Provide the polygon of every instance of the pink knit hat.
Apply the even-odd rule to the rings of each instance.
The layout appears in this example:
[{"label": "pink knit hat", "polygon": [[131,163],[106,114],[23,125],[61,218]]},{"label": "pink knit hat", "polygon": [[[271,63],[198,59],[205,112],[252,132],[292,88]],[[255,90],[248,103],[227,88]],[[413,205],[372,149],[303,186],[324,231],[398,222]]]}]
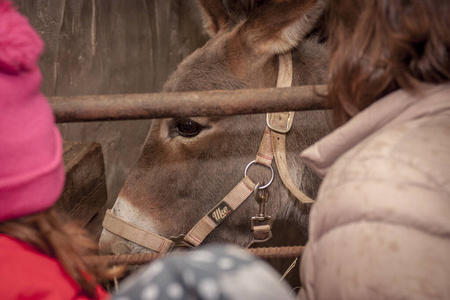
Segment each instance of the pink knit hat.
[{"label": "pink knit hat", "polygon": [[53,113],[50,106],[40,91],[40,86],[42,78],[37,62],[43,49],[43,42],[24,17],[17,13],[9,1],[0,1],[0,222],[45,210],[53,205],[61,194],[65,179],[64,168],[62,161],[62,140],[58,129],[55,124]]}]

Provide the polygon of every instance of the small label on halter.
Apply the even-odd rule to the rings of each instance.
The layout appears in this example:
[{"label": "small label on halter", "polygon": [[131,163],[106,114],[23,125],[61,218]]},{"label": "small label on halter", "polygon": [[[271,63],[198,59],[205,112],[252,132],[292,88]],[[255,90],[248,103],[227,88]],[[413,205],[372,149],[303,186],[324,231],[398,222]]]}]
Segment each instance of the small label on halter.
[{"label": "small label on halter", "polygon": [[222,201],[212,209],[208,216],[214,221],[216,225],[218,225],[233,211],[229,205],[224,201]]}]

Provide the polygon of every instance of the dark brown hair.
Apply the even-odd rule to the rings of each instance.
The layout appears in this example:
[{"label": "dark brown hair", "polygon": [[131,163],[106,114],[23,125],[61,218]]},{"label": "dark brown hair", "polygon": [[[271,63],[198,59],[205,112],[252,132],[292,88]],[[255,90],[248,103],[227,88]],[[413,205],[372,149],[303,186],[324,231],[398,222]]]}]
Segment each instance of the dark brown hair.
[{"label": "dark brown hair", "polygon": [[329,81],[329,101],[334,110],[335,124],[340,125],[347,121],[355,114],[387,94],[400,88],[409,89],[414,88],[414,81],[418,81],[430,83],[442,83],[450,80],[450,1],[446,0],[331,0],[330,5],[330,20],[329,41],[330,60]]},{"label": "dark brown hair", "polygon": [[112,270],[105,267],[107,266],[93,266],[89,265],[83,260],[83,256],[96,254],[97,250],[97,245],[83,228],[76,223],[63,224],[60,219],[54,208],[36,214],[0,223],[0,232],[7,235],[34,246],[37,250],[59,261],[65,270],[78,284],[86,295],[92,299],[96,299],[96,290],[97,281],[111,279],[122,274],[123,267]]}]

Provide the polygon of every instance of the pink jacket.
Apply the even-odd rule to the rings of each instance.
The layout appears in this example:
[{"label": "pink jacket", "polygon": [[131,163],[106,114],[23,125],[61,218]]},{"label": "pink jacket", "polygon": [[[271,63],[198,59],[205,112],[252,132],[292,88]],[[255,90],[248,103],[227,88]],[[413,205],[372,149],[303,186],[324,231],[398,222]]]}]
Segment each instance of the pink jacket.
[{"label": "pink jacket", "polygon": [[301,299],[450,299],[450,84],[436,86],[420,84],[419,93],[411,94],[403,90],[397,91],[381,99],[357,115],[349,122],[303,152],[302,157],[324,180],[310,215],[310,233],[309,240],[302,258],[301,275],[303,288],[300,294]]}]

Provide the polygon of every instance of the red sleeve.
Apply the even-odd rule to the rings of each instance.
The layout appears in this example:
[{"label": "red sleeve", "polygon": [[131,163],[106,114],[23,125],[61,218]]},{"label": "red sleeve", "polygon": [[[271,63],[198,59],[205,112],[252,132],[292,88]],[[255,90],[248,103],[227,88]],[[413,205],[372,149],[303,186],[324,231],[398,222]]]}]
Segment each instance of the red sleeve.
[{"label": "red sleeve", "polygon": [[[31,299],[35,300],[44,299],[49,300],[74,299],[87,300],[86,296],[81,296],[81,292],[77,283],[66,273],[62,267],[56,260],[34,250],[29,246],[4,235],[0,235],[0,291],[1,299]],[[97,285],[97,294],[99,300],[109,299],[109,294]]]}]

